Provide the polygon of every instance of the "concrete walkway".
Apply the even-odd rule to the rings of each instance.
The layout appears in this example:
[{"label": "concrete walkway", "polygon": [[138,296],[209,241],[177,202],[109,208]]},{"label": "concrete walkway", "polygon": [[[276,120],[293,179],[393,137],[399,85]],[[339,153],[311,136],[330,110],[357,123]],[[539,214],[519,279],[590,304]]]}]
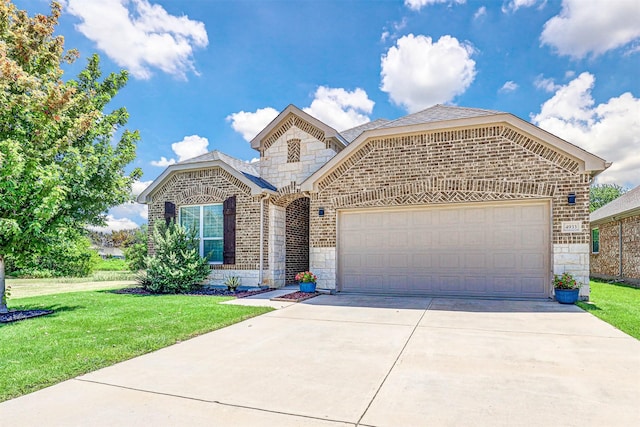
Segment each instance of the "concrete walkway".
[{"label": "concrete walkway", "polygon": [[29,426],[361,426],[437,426],[450,425],[499,426],[640,426],[640,342],[573,306],[562,306],[552,302],[378,297],[374,296],[337,295],[317,297],[104,369],[100,370],[17,399],[0,404],[0,422],[4,425]]}]

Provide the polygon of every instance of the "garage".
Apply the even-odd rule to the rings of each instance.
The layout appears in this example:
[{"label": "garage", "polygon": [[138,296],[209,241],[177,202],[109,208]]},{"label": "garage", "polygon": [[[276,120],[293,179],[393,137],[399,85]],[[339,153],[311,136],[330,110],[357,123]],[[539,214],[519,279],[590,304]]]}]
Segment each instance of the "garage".
[{"label": "garage", "polygon": [[542,298],[550,296],[550,202],[546,201],[454,204],[407,208],[393,208],[342,210],[338,211],[338,278],[339,289],[345,292],[449,296],[478,296],[516,298]]}]

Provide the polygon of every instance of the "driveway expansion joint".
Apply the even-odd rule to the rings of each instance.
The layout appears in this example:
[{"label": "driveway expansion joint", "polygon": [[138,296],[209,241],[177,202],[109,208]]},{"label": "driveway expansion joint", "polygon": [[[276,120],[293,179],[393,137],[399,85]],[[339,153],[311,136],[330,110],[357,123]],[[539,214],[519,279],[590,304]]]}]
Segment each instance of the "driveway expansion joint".
[{"label": "driveway expansion joint", "polygon": [[224,406],[270,413],[295,417],[318,420],[329,422],[340,423],[358,426],[351,421],[348,421],[311,416],[267,409],[255,407],[212,400],[186,396],[163,392],[154,391],[104,382],[78,378],[74,378],[73,380],[111,387],[129,390],[144,393],[195,401]]}]

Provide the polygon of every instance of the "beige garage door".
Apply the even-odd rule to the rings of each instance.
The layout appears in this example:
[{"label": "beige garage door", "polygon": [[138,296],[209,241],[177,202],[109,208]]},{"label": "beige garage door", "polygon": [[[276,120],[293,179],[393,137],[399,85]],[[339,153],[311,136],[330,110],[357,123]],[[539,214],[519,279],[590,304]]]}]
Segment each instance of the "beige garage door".
[{"label": "beige garage door", "polygon": [[340,211],[338,225],[338,289],[351,292],[373,292],[401,294],[448,295],[506,297],[549,297],[550,217],[549,202],[510,203],[496,204],[474,204],[412,209],[348,210]]}]

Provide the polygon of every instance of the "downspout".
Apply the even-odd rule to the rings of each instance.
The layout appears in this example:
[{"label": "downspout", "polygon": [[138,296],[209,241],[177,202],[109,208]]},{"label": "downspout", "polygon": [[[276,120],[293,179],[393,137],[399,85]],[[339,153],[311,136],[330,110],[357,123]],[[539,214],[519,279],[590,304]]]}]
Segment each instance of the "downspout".
[{"label": "downspout", "polygon": [[264,257],[264,201],[269,198],[269,194],[264,194],[260,201],[260,249],[259,254],[260,252],[259,267],[259,281],[258,286],[262,286],[263,282]]}]

